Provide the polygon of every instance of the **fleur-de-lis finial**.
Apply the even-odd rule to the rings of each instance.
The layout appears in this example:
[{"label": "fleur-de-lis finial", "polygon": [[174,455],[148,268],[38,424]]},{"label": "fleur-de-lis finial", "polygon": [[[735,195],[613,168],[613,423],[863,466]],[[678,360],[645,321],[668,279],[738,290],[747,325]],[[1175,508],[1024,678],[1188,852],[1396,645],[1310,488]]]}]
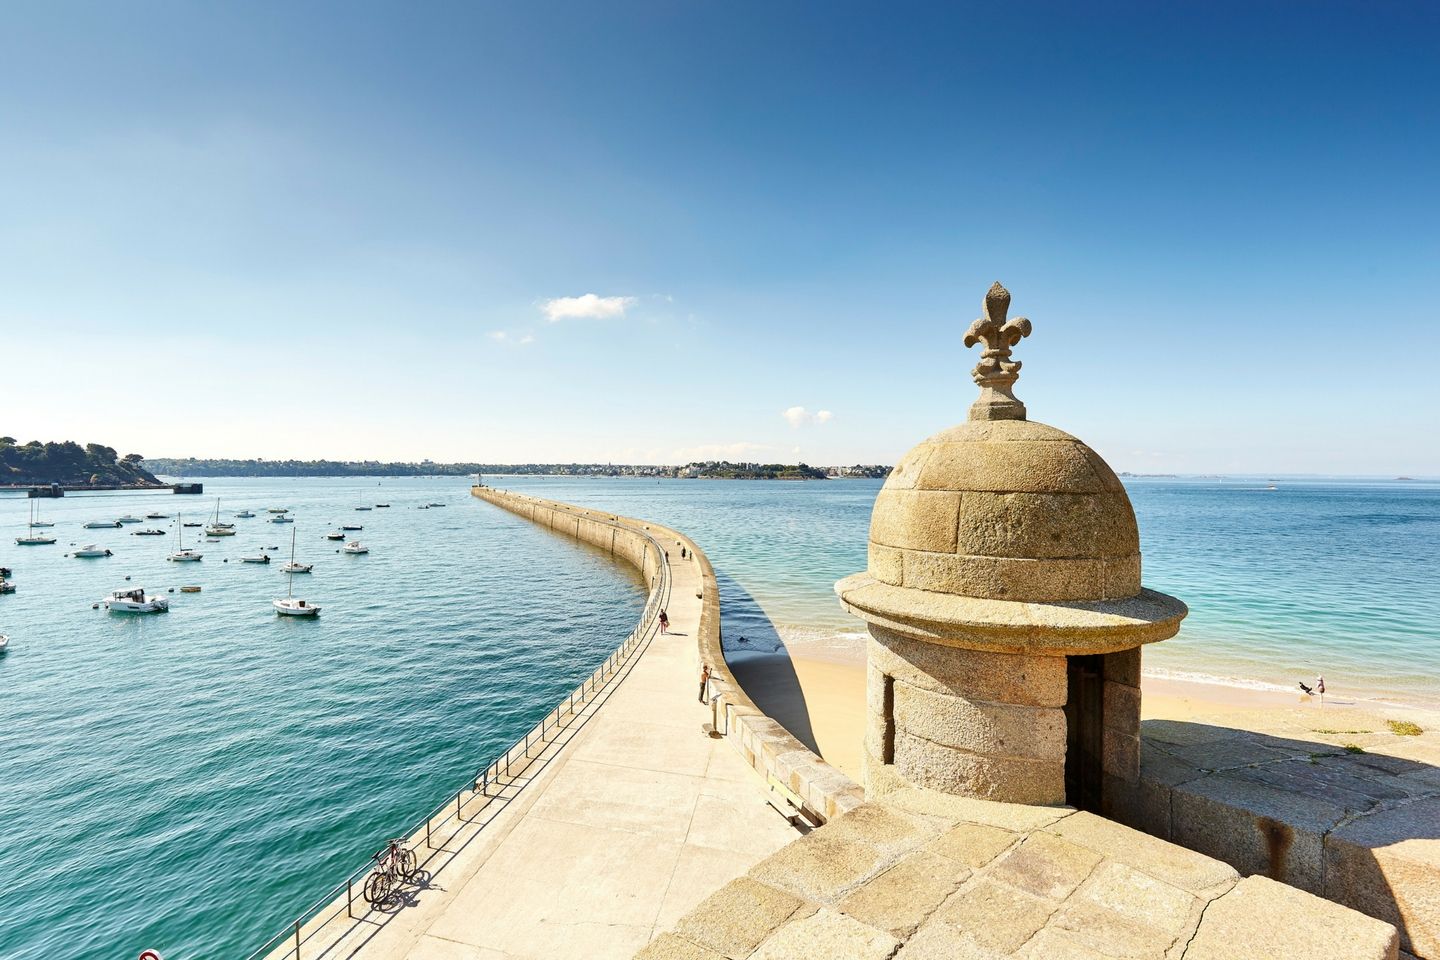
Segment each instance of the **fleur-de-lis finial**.
[{"label": "fleur-de-lis finial", "polygon": [[1025,405],[1013,395],[1012,388],[1019,375],[1022,362],[1010,360],[1011,348],[1032,332],[1031,322],[1022,316],[1006,320],[1011,300],[1009,292],[997,281],[990,288],[984,300],[984,315],[972,323],[965,335],[964,343],[967,348],[983,342],[984,348],[980,361],[972,371],[973,380],[981,387],[981,395],[970,408],[969,420],[1027,419]]}]

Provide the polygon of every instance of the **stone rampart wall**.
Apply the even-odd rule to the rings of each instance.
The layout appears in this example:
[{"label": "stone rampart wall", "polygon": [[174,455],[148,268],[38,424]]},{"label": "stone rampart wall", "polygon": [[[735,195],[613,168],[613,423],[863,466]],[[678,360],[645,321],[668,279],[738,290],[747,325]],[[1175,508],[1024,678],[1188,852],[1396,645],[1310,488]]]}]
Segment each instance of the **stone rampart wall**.
[{"label": "stone rampart wall", "polygon": [[863,787],[813,753],[780,724],[763,713],[746,694],[730,672],[723,653],[718,585],[709,559],[690,538],[670,528],[642,520],[485,487],[475,487],[472,494],[544,526],[600,547],[639,568],[648,583],[657,571],[653,551],[646,551],[648,533],[666,547],[667,563],[679,562],[678,551],[683,545],[700,572],[701,619],[697,633],[697,679],[702,664],[711,667],[710,695],[715,732],[727,738],[756,772],[768,782],[772,777],[802,803],[805,815],[820,823],[864,803]]}]

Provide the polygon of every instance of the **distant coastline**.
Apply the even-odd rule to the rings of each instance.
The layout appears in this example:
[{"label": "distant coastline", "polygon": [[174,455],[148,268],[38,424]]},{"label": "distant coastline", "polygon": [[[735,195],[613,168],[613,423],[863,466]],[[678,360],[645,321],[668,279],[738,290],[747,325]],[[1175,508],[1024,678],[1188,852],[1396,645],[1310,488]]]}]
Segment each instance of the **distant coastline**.
[{"label": "distant coastline", "polygon": [[727,461],[692,462],[683,466],[598,463],[505,464],[409,462],[180,458],[156,458],[143,461],[152,473],[175,477],[347,477],[486,476],[552,476],[669,478],[690,479],[750,479],[817,480],[845,478],[884,479],[892,469],[887,465],[863,465],[814,467],[807,464],[734,463]]}]

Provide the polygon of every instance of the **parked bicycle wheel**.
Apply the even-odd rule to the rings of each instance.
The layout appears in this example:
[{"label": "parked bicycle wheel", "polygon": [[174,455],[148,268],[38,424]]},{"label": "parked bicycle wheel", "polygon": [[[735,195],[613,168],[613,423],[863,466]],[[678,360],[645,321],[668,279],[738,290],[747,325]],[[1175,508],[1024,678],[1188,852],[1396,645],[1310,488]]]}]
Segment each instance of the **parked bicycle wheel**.
[{"label": "parked bicycle wheel", "polygon": [[407,881],[413,877],[419,868],[417,858],[413,850],[401,847],[395,853],[395,866],[399,874]]},{"label": "parked bicycle wheel", "polygon": [[364,891],[365,899],[373,906],[382,906],[390,901],[393,891],[394,885],[388,873],[380,872],[374,872],[368,878],[365,884]]}]

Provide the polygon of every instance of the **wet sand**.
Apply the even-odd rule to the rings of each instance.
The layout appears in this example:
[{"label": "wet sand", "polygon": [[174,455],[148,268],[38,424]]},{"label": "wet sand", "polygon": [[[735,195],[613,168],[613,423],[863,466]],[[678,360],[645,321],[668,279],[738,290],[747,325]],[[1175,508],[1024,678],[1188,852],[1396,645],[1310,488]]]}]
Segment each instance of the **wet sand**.
[{"label": "wet sand", "polygon": [[[781,653],[765,656],[751,656],[730,665],[735,676],[755,704],[823,758],[857,780],[861,780],[861,754],[866,712],[865,669],[862,659],[824,659]],[[1347,696],[1333,689],[1324,699],[1295,693],[1149,676],[1142,679],[1142,719],[1190,720],[1231,716],[1237,725],[1249,727],[1270,712],[1278,717],[1296,710],[1313,711],[1317,723],[1324,717],[1340,718],[1348,714],[1375,714],[1414,720],[1429,729],[1440,728],[1440,711]]]}]

